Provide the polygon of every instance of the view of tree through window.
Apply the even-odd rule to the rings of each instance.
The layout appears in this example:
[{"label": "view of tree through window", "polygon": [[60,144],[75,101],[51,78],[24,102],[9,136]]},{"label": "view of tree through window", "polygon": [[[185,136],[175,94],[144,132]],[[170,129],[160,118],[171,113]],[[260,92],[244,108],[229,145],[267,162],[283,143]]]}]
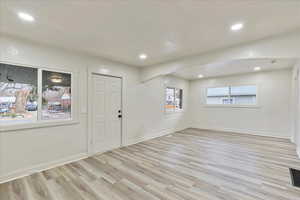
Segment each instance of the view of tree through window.
[{"label": "view of tree through window", "polygon": [[38,106],[37,101],[38,97],[37,92],[37,69],[17,66],[5,64],[0,64],[0,124],[8,124],[15,121],[26,122],[37,121],[37,112]]},{"label": "view of tree through window", "polygon": [[36,122],[42,120],[51,120],[72,119],[71,112],[72,101],[71,98],[71,74],[45,70],[36,68],[19,66],[15,65],[0,63],[0,125],[11,125],[17,123],[27,123]]},{"label": "view of tree through window", "polygon": [[48,71],[43,71],[42,76],[43,83],[42,86],[42,120],[57,119],[67,119],[71,118],[71,74],[65,73],[60,73]]},{"label": "view of tree through window", "polygon": [[173,88],[167,87],[166,90],[166,98],[165,107],[166,111],[173,111],[182,109],[183,89]]}]

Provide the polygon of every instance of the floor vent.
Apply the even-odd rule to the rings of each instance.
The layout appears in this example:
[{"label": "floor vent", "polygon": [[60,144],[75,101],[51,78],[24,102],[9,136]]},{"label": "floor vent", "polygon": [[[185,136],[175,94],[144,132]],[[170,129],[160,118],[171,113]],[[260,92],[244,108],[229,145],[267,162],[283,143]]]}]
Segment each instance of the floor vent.
[{"label": "floor vent", "polygon": [[290,172],[292,181],[292,184],[296,187],[300,187],[300,170],[295,170],[297,169],[290,168]]}]

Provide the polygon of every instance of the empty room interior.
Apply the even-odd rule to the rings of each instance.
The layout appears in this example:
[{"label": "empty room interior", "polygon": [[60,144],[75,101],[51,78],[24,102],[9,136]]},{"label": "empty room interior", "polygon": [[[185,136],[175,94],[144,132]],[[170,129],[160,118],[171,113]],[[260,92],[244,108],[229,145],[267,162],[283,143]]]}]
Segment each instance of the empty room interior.
[{"label": "empty room interior", "polygon": [[253,200],[300,200],[300,0],[163,0],[54,0],[50,1],[32,0],[0,0],[0,200]]}]

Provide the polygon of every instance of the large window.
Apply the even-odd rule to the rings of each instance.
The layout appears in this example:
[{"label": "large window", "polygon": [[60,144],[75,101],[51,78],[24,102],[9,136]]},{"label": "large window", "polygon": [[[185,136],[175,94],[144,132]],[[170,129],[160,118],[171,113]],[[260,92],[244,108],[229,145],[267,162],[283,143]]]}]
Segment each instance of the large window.
[{"label": "large window", "polygon": [[178,111],[178,110],[182,110],[183,106],[183,91],[182,89],[167,87],[166,90],[166,97],[165,108],[167,112]]},{"label": "large window", "polygon": [[17,123],[25,123],[46,120],[52,120],[71,119],[71,73],[63,73],[34,68],[19,66],[0,63],[0,125],[7,125]]},{"label": "large window", "polygon": [[221,87],[211,88],[207,88],[206,99],[206,104],[215,105],[227,105],[225,104],[234,105],[256,105],[257,103],[257,86],[253,85],[249,85],[247,86],[231,86]]}]

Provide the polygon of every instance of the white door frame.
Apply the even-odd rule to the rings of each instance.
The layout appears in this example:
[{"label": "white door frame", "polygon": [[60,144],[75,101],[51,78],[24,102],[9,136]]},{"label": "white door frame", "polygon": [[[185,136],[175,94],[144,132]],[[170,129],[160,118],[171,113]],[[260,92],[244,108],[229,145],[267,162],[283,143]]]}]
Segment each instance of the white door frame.
[{"label": "white door frame", "polygon": [[121,79],[121,106],[122,116],[121,121],[120,140],[120,145],[122,148],[123,144],[123,120],[124,116],[123,107],[123,77],[119,76],[116,76],[105,74],[100,73],[88,70],[88,96],[87,100],[88,106],[87,126],[88,130],[87,137],[87,154],[90,156],[96,153],[93,150],[93,138],[92,127],[93,125],[92,120],[93,122],[93,117],[92,113],[93,109],[92,101],[93,95],[92,84],[93,86],[92,80],[92,76],[95,75],[110,77],[119,78]]}]

